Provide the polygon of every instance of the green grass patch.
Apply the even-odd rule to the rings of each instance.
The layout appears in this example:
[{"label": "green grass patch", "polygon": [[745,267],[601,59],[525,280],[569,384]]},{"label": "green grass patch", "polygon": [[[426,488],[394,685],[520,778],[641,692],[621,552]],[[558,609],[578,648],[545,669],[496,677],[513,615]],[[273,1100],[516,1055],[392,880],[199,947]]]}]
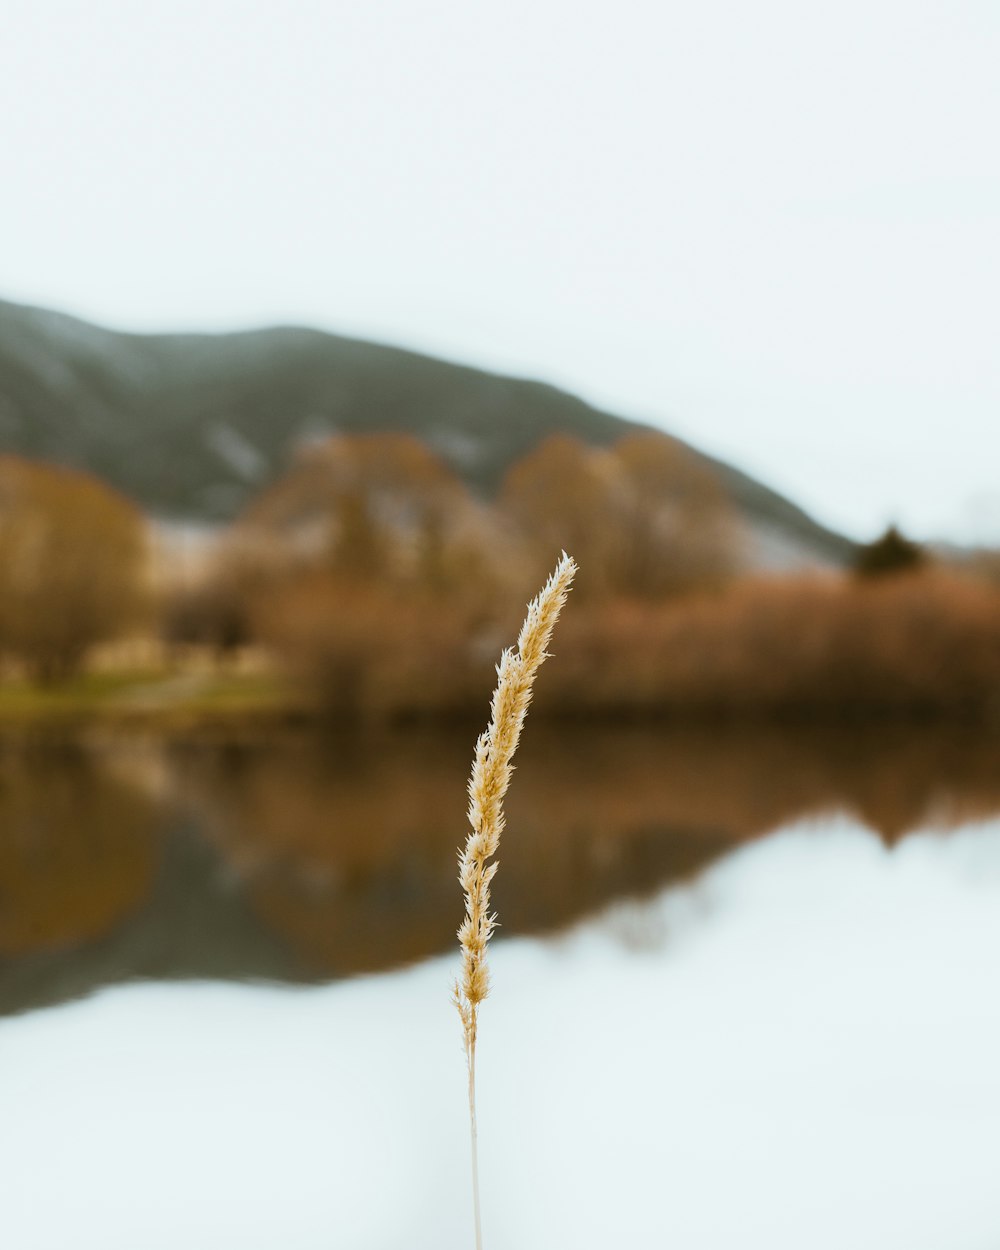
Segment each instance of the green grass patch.
[{"label": "green grass patch", "polygon": [[167,722],[294,713],[302,698],[276,674],[203,673],[182,671],[89,673],[60,684],[40,685],[21,680],[0,683],[0,724],[24,724],[73,721],[146,720]]}]

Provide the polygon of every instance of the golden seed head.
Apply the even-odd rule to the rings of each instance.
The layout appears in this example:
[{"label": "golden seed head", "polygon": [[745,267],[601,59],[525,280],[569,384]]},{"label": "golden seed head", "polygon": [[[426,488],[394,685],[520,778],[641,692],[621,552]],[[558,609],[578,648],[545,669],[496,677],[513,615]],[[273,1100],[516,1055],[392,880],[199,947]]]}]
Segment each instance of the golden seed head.
[{"label": "golden seed head", "polygon": [[475,1046],[478,1006],[489,993],[489,973],[485,962],[486,946],[497,919],[490,911],[490,885],[499,865],[486,862],[496,853],[504,826],[503,801],[512,775],[512,761],[531,699],[532,686],[539,667],[547,657],[547,645],[576,573],[576,564],[564,551],[553,573],[529,607],[515,649],[504,649],[497,667],[497,684],[491,700],[491,717],[487,729],[477,740],[471,777],[468,784],[470,834],[459,856],[459,880],[465,893],[466,916],[457,933],[462,952],[462,977],[454,986],[453,997],[462,1021],[466,1050],[470,1056]]}]

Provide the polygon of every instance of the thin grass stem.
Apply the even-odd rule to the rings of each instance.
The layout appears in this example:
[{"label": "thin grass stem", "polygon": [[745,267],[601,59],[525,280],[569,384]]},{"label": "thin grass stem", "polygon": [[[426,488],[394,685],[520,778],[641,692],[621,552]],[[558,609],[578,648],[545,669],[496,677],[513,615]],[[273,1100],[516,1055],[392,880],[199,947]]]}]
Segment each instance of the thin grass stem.
[{"label": "thin grass stem", "polygon": [[468,1066],[469,1079],[468,1083],[470,1123],[472,1179],[475,1237],[476,1250],[482,1250],[481,1212],[480,1205],[478,1151],[478,1139],[476,1113],[475,1060],[475,1049],[474,1044],[469,1053]]},{"label": "thin grass stem", "polygon": [[504,825],[503,802],[511,777],[512,763],[531,698],[536,673],[548,654],[546,649],[576,572],[575,562],[564,552],[557,566],[538,596],[529,605],[515,648],[504,650],[497,666],[497,683],[491,703],[491,719],[485,732],[478,738],[468,790],[470,831],[464,848],[459,853],[459,879],[465,895],[465,917],[457,933],[462,953],[462,971],[453,988],[453,999],[461,1019],[468,1069],[473,1192],[476,1250],[482,1250],[475,1074],[479,1006],[489,993],[490,981],[486,958],[487,944],[496,923],[496,915],[490,911],[490,884],[499,866],[494,857]]}]

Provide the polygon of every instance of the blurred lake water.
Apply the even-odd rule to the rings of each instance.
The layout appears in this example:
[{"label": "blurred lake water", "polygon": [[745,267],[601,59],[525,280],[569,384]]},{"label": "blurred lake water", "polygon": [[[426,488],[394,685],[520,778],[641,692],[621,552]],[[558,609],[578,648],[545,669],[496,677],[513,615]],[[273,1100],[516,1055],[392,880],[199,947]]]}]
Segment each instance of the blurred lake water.
[{"label": "blurred lake water", "polygon": [[[497,988],[481,1019],[480,1108],[486,1243],[495,1250],[647,1244],[697,1248],[983,1250],[1000,1243],[1000,1194],[994,1180],[1000,1117],[1000,997],[995,989],[1000,925],[1000,743],[964,728],[586,728],[540,722],[529,727],[511,797],[495,897],[503,928],[494,956]],[[461,902],[453,858],[464,833],[464,788],[475,730],[418,728],[385,735],[89,736],[84,740],[6,739],[0,747],[0,1169],[0,1242],[11,1250],[326,1247],[427,1250],[470,1244],[463,1053],[448,995]]]}]

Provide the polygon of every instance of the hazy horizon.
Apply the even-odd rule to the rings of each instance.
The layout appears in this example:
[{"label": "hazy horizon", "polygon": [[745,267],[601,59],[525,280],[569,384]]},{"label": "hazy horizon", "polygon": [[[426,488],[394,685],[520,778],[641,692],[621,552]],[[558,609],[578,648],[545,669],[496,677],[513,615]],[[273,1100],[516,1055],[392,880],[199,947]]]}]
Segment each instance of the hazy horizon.
[{"label": "hazy horizon", "polygon": [[758,477],[834,528],[864,540],[894,520],[919,538],[1000,542],[1000,364],[993,327],[1000,321],[1000,168],[993,129],[1000,110],[1000,15],[988,4],[851,3],[823,13],[776,0],[750,11],[730,0],[690,8],[516,3],[499,14],[446,1],[419,12],[397,0],[376,7],[303,3],[290,15],[272,1],[78,5],[58,0],[13,14],[0,55],[0,96],[8,122],[0,144],[7,180],[0,229],[10,245],[0,280],[2,296],[128,330],[221,329],[294,322],[553,383],[612,413],[656,424]]}]

